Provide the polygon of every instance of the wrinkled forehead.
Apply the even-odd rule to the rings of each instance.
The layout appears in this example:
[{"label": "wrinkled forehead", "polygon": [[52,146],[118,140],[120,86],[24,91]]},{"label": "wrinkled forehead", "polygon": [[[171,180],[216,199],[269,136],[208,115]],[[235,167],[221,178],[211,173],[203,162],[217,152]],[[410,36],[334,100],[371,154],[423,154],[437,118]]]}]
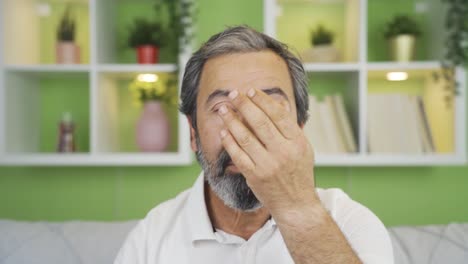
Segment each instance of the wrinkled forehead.
[{"label": "wrinkled forehead", "polygon": [[227,54],[214,57],[207,60],[202,70],[199,84],[198,103],[203,104],[207,97],[215,91],[218,90],[230,91],[235,89],[242,93],[247,91],[251,88],[262,89],[260,90],[275,88],[279,89],[291,100],[293,98],[293,90],[290,76],[286,62],[280,56],[269,50],[264,51]]}]

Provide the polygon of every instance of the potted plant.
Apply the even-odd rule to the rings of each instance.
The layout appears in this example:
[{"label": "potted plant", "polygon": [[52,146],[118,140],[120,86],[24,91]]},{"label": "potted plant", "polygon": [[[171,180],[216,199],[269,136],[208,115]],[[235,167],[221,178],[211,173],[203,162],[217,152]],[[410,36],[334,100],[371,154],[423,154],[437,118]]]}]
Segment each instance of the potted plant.
[{"label": "potted plant", "polygon": [[197,8],[195,4],[195,0],[153,0],[154,4],[153,6],[155,18],[159,18],[159,21],[165,30],[166,44],[171,43],[166,51],[171,53],[176,56],[182,53],[191,53],[190,49],[190,45],[194,35],[194,28],[193,26],[195,23],[194,19]]},{"label": "potted plant", "polygon": [[72,64],[80,62],[80,50],[79,46],[75,42],[75,37],[76,25],[75,20],[71,17],[70,10],[70,6],[67,6],[65,11],[59,23],[57,30],[56,58],[57,63],[66,64]]},{"label": "potted plant", "polygon": [[416,39],[421,33],[420,28],[417,22],[410,17],[405,15],[397,15],[388,23],[384,32],[384,35],[387,40],[389,44],[389,48],[390,54],[391,59],[395,61],[410,61],[414,59]]},{"label": "potted plant", "polygon": [[159,51],[161,46],[164,42],[164,36],[165,34],[162,26],[160,23],[151,21],[143,18],[136,18],[132,26],[130,26],[129,33],[128,42],[129,46],[136,49],[138,63],[143,64],[148,64],[157,63],[159,59]]},{"label": "potted plant", "polygon": [[336,62],[340,60],[340,54],[338,50],[333,46],[333,42],[334,36],[333,32],[327,29],[322,25],[318,25],[316,29],[311,31],[311,39],[312,48],[303,53],[302,57],[305,62]]},{"label": "potted plant", "polygon": [[447,93],[445,97],[448,105],[452,105],[454,95],[458,95],[460,86],[457,82],[455,68],[468,66],[468,0],[442,0],[446,11],[444,23],[445,35],[443,39],[444,51],[441,64],[442,68],[442,72],[434,72],[435,80],[444,80],[444,88]]},{"label": "potted plant", "polygon": [[137,105],[143,105],[143,110],[140,117],[137,122],[136,127],[136,144],[141,151],[148,152],[157,152],[164,151],[170,143],[170,127],[168,118],[163,108],[163,104],[173,105],[177,105],[177,88],[172,85],[172,80],[165,81],[159,80],[159,75],[153,74],[139,74],[134,81],[130,83],[129,88]]}]

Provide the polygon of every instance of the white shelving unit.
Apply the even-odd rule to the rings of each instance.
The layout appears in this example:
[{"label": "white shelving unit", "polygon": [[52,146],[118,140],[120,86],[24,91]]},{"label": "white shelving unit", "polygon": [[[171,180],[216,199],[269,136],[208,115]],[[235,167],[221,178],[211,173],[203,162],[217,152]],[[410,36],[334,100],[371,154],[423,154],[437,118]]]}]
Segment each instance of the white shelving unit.
[{"label": "white shelving unit", "polygon": [[[116,5],[123,2],[115,0],[73,0],[69,1],[55,0],[0,0],[0,81],[0,166],[66,166],[83,165],[90,166],[177,165],[190,164],[192,160],[188,123],[183,115],[179,113],[170,116],[176,119],[172,137],[176,140],[175,147],[166,152],[154,153],[143,153],[120,146],[119,133],[121,114],[129,105],[122,105],[125,96],[121,81],[133,79],[138,73],[177,74],[177,64],[166,64],[146,65],[118,63],[117,53],[115,13]],[[78,88],[82,91],[73,91],[66,100],[73,101],[73,94],[81,94],[88,97],[84,111],[88,115],[82,118],[88,123],[79,125],[87,127],[88,141],[84,152],[68,153],[41,152],[40,133],[42,103],[41,94],[41,81],[55,78],[70,78],[70,82],[78,81],[88,85]],[[81,56],[84,64],[59,65],[43,61],[39,44],[45,42],[41,26],[43,21],[38,9],[49,8],[49,12],[60,12],[67,2],[77,6],[88,20],[84,24],[90,26],[83,29],[89,36],[76,40],[90,52]],[[134,3],[152,4],[146,1],[135,1]],[[71,89],[65,85],[59,89]],[[58,118],[53,129],[57,129]]]},{"label": "white shelving unit", "polygon": [[[419,8],[430,14],[430,19],[428,27],[432,33],[428,38],[429,42],[429,60],[404,63],[385,61],[370,61],[368,57],[368,3],[375,0],[341,0],[331,1],[309,0],[264,0],[264,32],[269,35],[280,40],[293,47],[304,46],[304,34],[311,29],[311,23],[317,24],[316,17],[323,14],[309,14],[308,18],[299,15],[306,12],[303,5],[313,5],[318,10],[322,10],[320,6],[327,5],[341,5],[343,9],[342,18],[331,17],[327,22],[334,23],[333,19],[343,22],[343,35],[341,40],[341,51],[344,55],[341,62],[331,63],[305,63],[304,68],[312,76],[311,80],[313,84],[313,77],[324,73],[339,76],[345,73],[351,74],[357,81],[348,82],[345,93],[350,102],[347,108],[355,133],[355,139],[358,145],[358,151],[354,153],[332,154],[316,153],[316,166],[417,166],[456,165],[465,164],[467,160],[466,151],[466,93],[467,83],[464,68],[456,69],[456,79],[460,86],[459,93],[453,101],[454,105],[454,147],[453,152],[446,153],[408,154],[401,154],[395,153],[389,154],[371,153],[368,149],[367,114],[367,97],[369,93],[369,83],[376,75],[391,71],[406,71],[426,76],[433,71],[440,70],[440,65],[439,61],[442,45],[439,40],[443,31],[442,14],[440,4],[433,0],[421,1]],[[279,23],[292,23],[291,20],[300,21],[300,24],[295,24],[294,29],[287,30],[285,25],[279,25]],[[293,31],[303,35],[299,37],[292,35]],[[304,29],[297,29],[301,23]],[[301,41],[301,45],[293,42]],[[299,12],[299,14],[291,13],[286,12]],[[392,4],[386,1],[387,6]],[[318,24],[324,24],[323,20]]]},{"label": "white shelving unit", "polygon": [[[68,2],[81,6],[89,26],[83,30],[89,34],[85,41],[81,38],[88,51],[83,57],[84,64],[70,65],[58,65],[43,61],[40,46],[35,44],[44,42],[40,26],[42,21],[37,12],[38,4],[64,5],[65,0],[0,0],[0,165],[11,166],[69,166],[80,165],[89,166],[176,165],[187,164],[192,161],[188,123],[182,114],[175,115],[177,128],[173,136],[178,138],[175,151],[160,153],[137,153],[119,145],[118,130],[121,106],[118,102],[122,99],[120,81],[127,80],[138,73],[154,73],[165,74],[174,73],[177,68],[175,64],[141,65],[120,63],[118,59],[117,32],[115,18],[117,3],[138,4],[147,1],[89,0],[72,0]],[[286,42],[278,32],[281,28],[277,23],[277,18],[286,12],[281,6],[291,4],[344,4],[341,22],[346,28],[340,41],[343,59],[340,63],[305,63],[304,67],[312,77],[317,76],[324,78],[341,78],[346,85],[346,95],[350,102],[347,108],[353,124],[358,152],[332,155],[317,154],[316,159],[317,166],[415,166],[456,165],[466,163],[466,82],[464,69],[457,69],[457,79],[461,86],[460,93],[454,100],[454,134],[455,147],[453,153],[416,155],[394,154],[388,155],[369,153],[367,141],[367,99],[370,80],[386,71],[399,71],[428,72],[439,68],[440,44],[436,41],[441,35],[434,34],[429,37],[431,54],[428,60],[405,63],[382,61],[370,61],[368,51],[368,5],[371,0],[264,0],[264,29],[267,34]],[[64,154],[40,151],[40,141],[38,129],[41,123],[41,81],[56,78],[70,78],[71,82],[87,83],[78,90],[71,91],[68,100],[72,103],[74,94],[87,97],[87,104],[84,115],[87,122],[88,148],[83,152]],[[440,8],[427,8],[431,14],[430,27],[440,34]],[[179,60],[185,62],[187,55],[181,55]]]}]

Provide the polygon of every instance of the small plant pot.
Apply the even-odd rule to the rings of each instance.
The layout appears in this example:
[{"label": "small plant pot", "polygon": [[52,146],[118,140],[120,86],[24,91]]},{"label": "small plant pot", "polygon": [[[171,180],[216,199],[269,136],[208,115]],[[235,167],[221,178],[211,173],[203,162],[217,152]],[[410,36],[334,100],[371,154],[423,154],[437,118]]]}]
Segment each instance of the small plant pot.
[{"label": "small plant pot", "polygon": [[80,63],[80,50],[79,46],[75,43],[70,41],[71,42],[58,42],[56,46],[56,60],[58,64],[76,64]]},{"label": "small plant pot", "polygon": [[150,45],[141,45],[143,46],[139,46],[136,48],[137,56],[137,62],[140,64],[153,64],[158,63],[159,59],[159,47],[154,46]]},{"label": "small plant pot", "polygon": [[394,61],[405,62],[412,61],[415,56],[415,49],[416,37],[412,35],[399,35],[395,37],[389,39],[390,58]]},{"label": "small plant pot", "polygon": [[334,47],[335,46],[329,45],[317,45],[312,48],[309,49],[302,53],[302,58],[303,62],[336,62],[340,61],[341,58],[339,50]]}]

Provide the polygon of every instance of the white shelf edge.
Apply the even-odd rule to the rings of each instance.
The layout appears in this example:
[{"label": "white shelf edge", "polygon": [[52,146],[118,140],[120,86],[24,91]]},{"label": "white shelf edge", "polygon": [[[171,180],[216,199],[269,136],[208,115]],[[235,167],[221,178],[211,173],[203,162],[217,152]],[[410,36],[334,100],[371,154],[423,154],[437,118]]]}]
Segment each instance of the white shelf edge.
[{"label": "white shelf edge", "polygon": [[111,73],[126,72],[174,72],[178,69],[176,64],[154,64],[150,65],[138,64],[97,64],[96,67],[99,72],[107,72]]},{"label": "white shelf edge", "polygon": [[361,66],[357,63],[303,63],[304,68],[306,72],[358,72]]},{"label": "white shelf edge", "polygon": [[442,68],[440,62],[436,61],[413,61],[411,62],[368,62],[367,65],[367,69],[370,70],[429,70]]},{"label": "white shelf edge", "polygon": [[324,155],[316,154],[316,166],[320,167],[323,166],[377,166],[392,166],[396,167],[401,166],[433,166],[456,165],[465,165],[467,162],[466,157],[454,154],[437,154],[415,155],[408,155],[398,154],[394,155],[372,154],[350,154]]},{"label": "white shelf edge", "polygon": [[[3,156],[0,160],[0,166],[73,166],[77,165],[98,166],[116,166],[114,165],[132,166],[190,165],[193,161],[191,153],[183,152],[178,153],[157,153],[153,154],[143,153],[111,153],[89,154],[12,154]],[[394,167],[403,166],[426,166],[465,165],[467,162],[466,157],[453,154],[403,155],[351,154],[339,154],[333,155],[317,154],[315,164],[318,167],[335,166],[344,166],[348,167],[359,166],[390,166]]]},{"label": "white shelf edge", "polygon": [[[6,108],[6,90],[5,88],[6,84],[5,75],[4,77],[5,71],[4,72],[5,67],[4,63],[5,57],[4,52],[5,54],[4,33],[4,28],[3,24],[5,20],[3,14],[0,18],[0,24],[2,24],[0,27],[0,157],[4,152],[6,148]],[[0,1],[0,10],[4,10],[6,5],[4,1]]]},{"label": "white shelf edge", "polygon": [[8,64],[4,66],[4,71],[25,72],[29,72],[34,73],[45,72],[49,73],[60,72],[79,72],[77,73],[85,72],[89,72],[91,67],[87,64],[54,64],[32,65]]},{"label": "white shelf edge", "polygon": [[180,153],[156,153],[152,154],[144,153],[120,153],[78,154],[11,154],[0,157],[0,166],[73,166],[77,165],[96,166],[113,166],[117,165],[128,166],[154,166],[169,165],[189,165],[193,162],[190,153]]}]

